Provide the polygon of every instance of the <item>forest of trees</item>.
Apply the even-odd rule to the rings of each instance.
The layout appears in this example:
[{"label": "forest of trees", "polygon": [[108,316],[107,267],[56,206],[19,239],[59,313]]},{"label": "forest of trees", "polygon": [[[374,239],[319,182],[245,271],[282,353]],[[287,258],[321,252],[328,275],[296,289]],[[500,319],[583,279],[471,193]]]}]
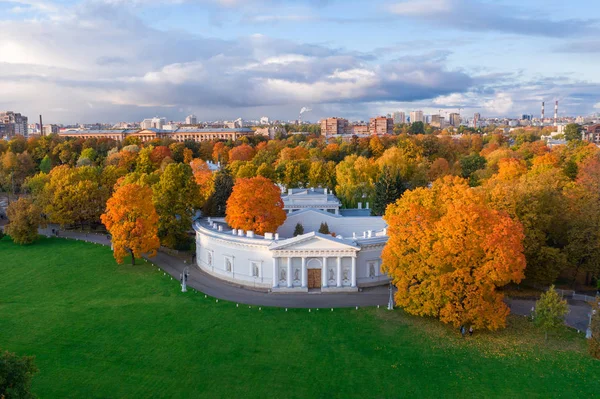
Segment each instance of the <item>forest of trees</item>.
[{"label": "forest of trees", "polygon": [[[566,281],[591,283],[600,271],[600,150],[595,146],[573,138],[567,145],[550,149],[540,140],[541,130],[517,130],[509,135],[488,128],[488,134],[466,134],[454,139],[447,131],[440,134],[408,134],[329,141],[315,135],[291,135],[286,138],[271,140],[261,137],[245,137],[237,141],[179,143],[166,139],[144,143],[128,138],[122,144],[108,139],[67,139],[53,135],[26,139],[18,136],[7,142],[0,140],[0,188],[14,200],[16,195],[26,196],[40,209],[46,222],[75,227],[100,226],[107,202],[118,188],[132,184],[147,188],[158,218],[156,233],[161,245],[176,248],[187,248],[191,242],[188,233],[196,210],[202,209],[205,215],[225,216],[227,202],[237,179],[261,176],[285,188],[320,186],[332,189],[346,207],[356,207],[359,202],[370,202],[373,215],[384,215],[388,205],[419,188],[430,187],[433,182],[448,176],[463,179],[487,206],[519,223],[523,231],[522,245],[526,263],[523,282],[548,285],[562,278]],[[209,168],[206,161],[220,162],[223,168],[214,174]],[[409,131],[411,126],[404,125],[401,130]]]}]

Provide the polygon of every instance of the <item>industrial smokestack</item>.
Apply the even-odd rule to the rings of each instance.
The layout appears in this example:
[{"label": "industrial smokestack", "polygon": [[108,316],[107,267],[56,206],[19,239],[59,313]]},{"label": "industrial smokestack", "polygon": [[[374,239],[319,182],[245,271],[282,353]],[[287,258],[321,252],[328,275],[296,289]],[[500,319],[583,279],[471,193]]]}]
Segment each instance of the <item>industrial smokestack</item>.
[{"label": "industrial smokestack", "polygon": [[542,126],[545,118],[545,102],[542,102],[541,114],[541,118],[542,124]]},{"label": "industrial smokestack", "polygon": [[558,101],[556,101],[555,104],[554,121],[554,126],[556,127],[558,124]]},{"label": "industrial smokestack", "polygon": [[39,117],[40,123],[40,135],[44,135],[42,120],[42,116],[40,113]]}]

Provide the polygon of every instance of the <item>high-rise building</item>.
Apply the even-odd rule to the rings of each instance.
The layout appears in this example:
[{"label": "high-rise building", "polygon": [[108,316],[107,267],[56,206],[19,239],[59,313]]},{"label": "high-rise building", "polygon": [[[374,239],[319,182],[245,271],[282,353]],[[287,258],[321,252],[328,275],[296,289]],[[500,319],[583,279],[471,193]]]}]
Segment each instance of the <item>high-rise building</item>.
[{"label": "high-rise building", "polygon": [[264,116],[260,118],[260,124],[263,125],[269,125],[270,123],[270,121],[268,117]]},{"label": "high-rise building", "polygon": [[380,135],[387,134],[392,134],[394,129],[394,120],[390,117],[383,116],[379,116],[374,118],[370,118],[369,127],[369,134],[373,135],[374,134]]},{"label": "high-rise building", "polygon": [[7,111],[5,112],[0,112],[0,124],[3,124],[2,133],[1,135],[5,137],[11,137],[15,135],[19,135],[28,136],[28,118],[24,116],[19,113],[15,113],[12,111]]},{"label": "high-rise building", "polygon": [[48,124],[50,125],[44,125],[42,129],[42,135],[46,136],[51,134],[55,134],[59,133],[59,129],[60,130],[58,126],[53,124]]},{"label": "high-rise building", "polygon": [[404,124],[406,121],[406,117],[405,112],[399,111],[393,113],[393,118],[394,124]]},{"label": "high-rise building", "polygon": [[190,114],[192,115],[187,116],[185,120],[185,124],[188,125],[195,125],[198,123],[197,118],[194,114]]},{"label": "high-rise building", "polygon": [[348,123],[348,120],[343,118],[331,117],[332,118],[327,118],[320,121],[321,127],[321,136],[328,136],[340,134],[347,134],[351,133],[351,128]]},{"label": "high-rise building", "polygon": [[461,119],[460,114],[456,113],[451,113],[449,116],[449,121],[450,125],[456,127],[460,125],[461,121]]},{"label": "high-rise building", "polygon": [[141,129],[149,129],[153,128],[158,129],[163,129],[163,127],[166,123],[166,118],[162,117],[161,118],[157,117],[153,117],[155,118],[148,118],[143,120],[140,124]]},{"label": "high-rise building", "polygon": [[439,128],[443,128],[444,126],[444,117],[438,114],[439,115],[431,115],[431,123],[430,121],[431,126],[433,126]]},{"label": "high-rise building", "polygon": [[423,111],[419,110],[418,111],[414,111],[410,112],[410,121],[411,123],[420,122],[425,123],[425,121],[423,115]]}]

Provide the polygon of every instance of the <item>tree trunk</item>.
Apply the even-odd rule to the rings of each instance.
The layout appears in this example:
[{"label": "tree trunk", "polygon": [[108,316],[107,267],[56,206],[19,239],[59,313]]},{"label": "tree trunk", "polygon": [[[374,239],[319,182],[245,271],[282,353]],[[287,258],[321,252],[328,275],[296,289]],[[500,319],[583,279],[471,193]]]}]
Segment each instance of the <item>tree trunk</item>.
[{"label": "tree trunk", "polygon": [[130,248],[129,250],[131,254],[131,257],[132,265],[135,265],[135,257],[133,252]]}]

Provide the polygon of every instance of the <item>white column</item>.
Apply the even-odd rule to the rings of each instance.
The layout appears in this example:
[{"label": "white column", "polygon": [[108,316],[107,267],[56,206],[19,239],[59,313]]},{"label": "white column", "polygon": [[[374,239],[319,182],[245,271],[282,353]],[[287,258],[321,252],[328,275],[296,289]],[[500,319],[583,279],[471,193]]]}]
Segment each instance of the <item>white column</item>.
[{"label": "white column", "polygon": [[273,288],[277,288],[278,286],[278,281],[277,258],[275,257],[273,257],[272,272],[272,277],[273,281],[272,282],[272,286]]},{"label": "white column", "polygon": [[287,259],[287,287],[290,288],[292,287],[292,259],[293,258],[289,257]]},{"label": "white column", "polygon": [[352,257],[351,279],[351,285],[352,287],[356,287],[356,257]]},{"label": "white column", "polygon": [[339,255],[337,258],[337,269],[336,273],[337,283],[337,287],[342,287],[342,274],[341,263],[342,259]]},{"label": "white column", "polygon": [[322,287],[326,288],[328,286],[327,265],[327,258],[325,257],[323,257],[322,263],[323,261],[322,270]]},{"label": "white column", "polygon": [[302,257],[302,288],[307,288],[307,272],[306,261],[306,257]]}]

